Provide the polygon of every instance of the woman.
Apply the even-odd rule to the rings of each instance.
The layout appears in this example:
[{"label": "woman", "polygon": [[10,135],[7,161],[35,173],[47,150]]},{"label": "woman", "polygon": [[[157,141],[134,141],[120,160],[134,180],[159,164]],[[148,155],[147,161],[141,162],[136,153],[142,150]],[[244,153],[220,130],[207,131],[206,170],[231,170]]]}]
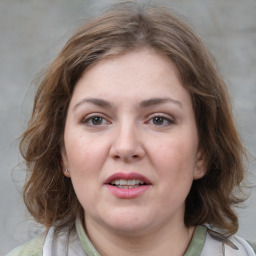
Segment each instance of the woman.
[{"label": "woman", "polygon": [[227,89],[202,42],[188,26],[168,12],[159,8],[142,8],[133,1],[116,5],[109,11],[85,25],[71,38],[45,74],[36,95],[31,119],[28,128],[23,135],[20,146],[21,152],[27,164],[28,177],[24,189],[24,202],[35,220],[44,225],[46,230],[43,234],[13,251],[8,255],[70,255],[202,255],[255,255],[251,245],[237,236],[238,220],[233,208],[244,199],[233,191],[239,189],[244,176],[243,160],[245,152],[235,128]]}]

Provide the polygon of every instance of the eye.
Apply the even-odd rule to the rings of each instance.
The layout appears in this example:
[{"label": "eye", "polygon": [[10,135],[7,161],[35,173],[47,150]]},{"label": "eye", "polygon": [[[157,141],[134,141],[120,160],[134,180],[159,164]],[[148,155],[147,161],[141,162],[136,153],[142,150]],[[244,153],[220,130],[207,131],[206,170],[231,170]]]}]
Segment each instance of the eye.
[{"label": "eye", "polygon": [[93,117],[90,119],[90,123],[94,125],[101,125],[103,123],[104,119],[101,117]]},{"label": "eye", "polygon": [[108,123],[109,123],[105,118],[99,115],[96,115],[92,116],[88,116],[82,120],[82,123],[87,125],[88,126],[99,126],[104,125]]},{"label": "eye", "polygon": [[154,125],[157,126],[167,126],[173,124],[174,122],[173,120],[164,116],[156,116],[152,117],[149,121],[149,123]]}]

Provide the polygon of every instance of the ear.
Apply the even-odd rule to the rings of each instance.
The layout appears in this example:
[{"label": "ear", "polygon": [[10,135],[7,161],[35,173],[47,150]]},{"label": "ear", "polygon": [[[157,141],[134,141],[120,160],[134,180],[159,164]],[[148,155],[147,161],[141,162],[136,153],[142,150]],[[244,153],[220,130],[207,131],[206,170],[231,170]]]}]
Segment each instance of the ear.
[{"label": "ear", "polygon": [[67,177],[70,178],[69,164],[67,156],[66,151],[67,150],[63,149],[61,151],[61,162],[63,174]]},{"label": "ear", "polygon": [[207,165],[204,154],[203,154],[201,150],[200,150],[197,152],[195,165],[194,172],[194,180],[200,179],[205,176],[205,175],[207,171]]}]

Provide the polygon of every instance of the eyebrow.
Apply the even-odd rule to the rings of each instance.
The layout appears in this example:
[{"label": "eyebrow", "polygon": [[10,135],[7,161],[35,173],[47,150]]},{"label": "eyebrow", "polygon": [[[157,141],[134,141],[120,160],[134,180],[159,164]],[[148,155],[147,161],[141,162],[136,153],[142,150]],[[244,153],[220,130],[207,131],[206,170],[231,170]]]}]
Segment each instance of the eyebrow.
[{"label": "eyebrow", "polygon": [[111,108],[112,106],[113,105],[109,102],[105,100],[97,98],[85,98],[80,101],[74,106],[73,111],[78,107],[83,104],[85,103],[89,103],[100,107],[107,108]]},{"label": "eyebrow", "polygon": [[150,98],[152,99],[145,100],[140,103],[140,107],[143,108],[149,107],[151,106],[158,105],[166,103],[172,103],[178,105],[180,107],[182,107],[182,103],[180,101],[170,98]]},{"label": "eyebrow", "polygon": [[[145,108],[166,103],[172,103],[177,105],[180,107],[182,107],[182,103],[180,101],[170,98],[149,98],[151,99],[143,100],[144,101],[140,102],[139,107],[141,108]],[[78,107],[83,104],[85,103],[89,103],[100,107],[107,108],[113,108],[113,105],[108,101],[98,98],[85,98],[80,101],[74,106],[73,111]]]}]

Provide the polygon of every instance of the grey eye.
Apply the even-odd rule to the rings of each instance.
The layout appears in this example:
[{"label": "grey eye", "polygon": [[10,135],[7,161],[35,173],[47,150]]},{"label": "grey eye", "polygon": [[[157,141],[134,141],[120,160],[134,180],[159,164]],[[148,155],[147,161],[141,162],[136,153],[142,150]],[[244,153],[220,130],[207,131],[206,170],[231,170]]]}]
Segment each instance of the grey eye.
[{"label": "grey eye", "polygon": [[154,117],[152,120],[153,124],[158,125],[162,125],[165,124],[163,123],[167,121],[165,118],[161,117]]},{"label": "grey eye", "polygon": [[103,122],[103,118],[101,117],[92,117],[91,119],[91,123],[94,125],[101,125]]}]

